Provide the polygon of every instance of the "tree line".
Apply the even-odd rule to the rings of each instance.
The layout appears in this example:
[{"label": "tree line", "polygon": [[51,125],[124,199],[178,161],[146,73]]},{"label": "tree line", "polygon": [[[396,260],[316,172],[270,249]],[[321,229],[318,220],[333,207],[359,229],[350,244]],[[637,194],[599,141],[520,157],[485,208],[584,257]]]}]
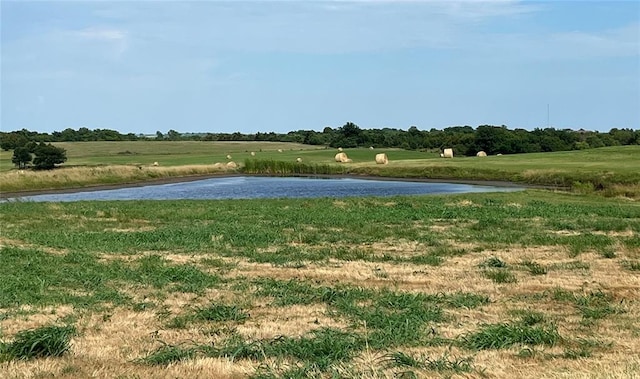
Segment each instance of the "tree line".
[{"label": "tree line", "polygon": [[[523,129],[510,129],[505,126],[482,125],[475,128],[468,126],[455,126],[442,129],[419,130],[415,125],[405,130],[393,128],[371,129],[364,129],[352,122],[348,122],[337,128],[325,127],[322,131],[300,130],[283,133],[276,132],[248,134],[236,133],[181,133],[172,129],[165,133],[158,131],[152,136],[130,133],[124,134],[108,129],[90,129],[83,127],[76,130],[68,128],[60,132],[42,133],[25,129],[9,132],[0,132],[0,149],[11,150],[25,146],[29,143],[73,142],[82,141],[135,141],[139,140],[249,141],[293,142],[314,145],[349,148],[373,146],[379,148],[402,148],[410,150],[441,150],[445,148],[453,148],[456,154],[471,156],[482,150],[489,154],[508,154],[575,150],[608,146],[640,144],[640,130],[613,128],[608,132],[547,128],[537,128],[531,131]],[[32,146],[31,152],[36,153]]]}]

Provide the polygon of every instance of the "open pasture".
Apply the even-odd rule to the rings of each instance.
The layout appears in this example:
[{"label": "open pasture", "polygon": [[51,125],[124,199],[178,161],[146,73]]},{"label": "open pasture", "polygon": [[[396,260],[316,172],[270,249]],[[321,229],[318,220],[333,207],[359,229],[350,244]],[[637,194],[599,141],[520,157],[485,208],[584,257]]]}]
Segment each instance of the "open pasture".
[{"label": "open pasture", "polygon": [[[54,143],[55,146],[63,148],[67,151],[68,160],[64,166],[127,165],[150,165],[157,161],[164,166],[189,165],[204,165],[227,161],[227,155],[231,155],[234,161],[240,162],[251,156],[250,152],[262,153],[269,157],[274,156],[281,150],[289,155],[294,151],[317,149],[318,147],[293,143],[269,142],[243,142],[174,141],[110,141],[88,142],[62,142]],[[0,166],[4,172],[11,168],[11,152],[2,151],[0,155]]]},{"label": "open pasture", "polygon": [[[0,377],[197,378],[278,378],[329,377],[354,378],[435,377],[501,378],[631,378],[640,370],[640,205],[630,200],[530,190],[524,192],[435,196],[293,200],[35,203],[21,202],[1,203],[0,263]],[[56,347],[61,356],[22,359],[41,352],[30,347]]]},{"label": "open pasture", "polygon": [[[19,171],[10,166],[10,152],[0,152],[0,192],[28,190],[68,188],[107,184],[142,182],[169,177],[200,175],[212,175],[228,172],[242,172],[245,161],[256,162],[258,167],[266,167],[265,172],[251,169],[252,173],[273,173],[273,165],[288,166],[288,173],[337,173],[404,178],[511,181],[519,183],[560,187],[586,193],[597,191],[611,197],[640,198],[640,146],[623,146],[576,151],[481,157],[455,157],[451,159],[440,158],[438,154],[397,149],[344,149],[352,163],[337,163],[334,159],[337,149],[289,143],[247,142],[144,141],[127,142],[81,142],[56,144],[67,149],[69,160],[60,168],[49,172]],[[375,155],[384,152],[390,158],[387,165],[375,164]],[[230,160],[240,164],[239,169],[228,169],[214,163],[225,164]],[[158,161],[158,168],[152,165]]]}]

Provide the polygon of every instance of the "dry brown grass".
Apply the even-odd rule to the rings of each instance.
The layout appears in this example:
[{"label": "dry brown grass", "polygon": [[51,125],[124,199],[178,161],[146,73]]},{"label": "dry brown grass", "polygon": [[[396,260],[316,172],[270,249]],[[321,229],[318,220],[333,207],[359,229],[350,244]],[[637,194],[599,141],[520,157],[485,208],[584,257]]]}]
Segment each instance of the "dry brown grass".
[{"label": "dry brown grass", "polygon": [[[482,275],[479,265],[488,258],[497,256],[513,268],[526,259],[548,267],[574,261],[565,250],[552,246],[531,248],[511,247],[450,257],[437,267],[393,262],[337,261],[310,263],[300,268],[282,267],[235,258],[236,267],[224,275],[226,279],[270,278],[284,280],[307,279],[318,285],[351,284],[367,288],[387,288],[418,293],[454,293],[460,291],[489,296],[491,303],[477,308],[451,308],[444,312],[453,321],[434,325],[438,337],[455,338],[477,329],[484,323],[499,323],[513,318],[512,312],[519,309],[541,312],[550,320],[558,323],[560,335],[576,338],[595,339],[612,347],[594,350],[591,357],[582,359],[561,359],[565,347],[533,347],[533,357],[522,358],[517,355],[522,347],[474,352],[452,346],[411,348],[402,350],[435,358],[445,355],[456,357],[473,357],[473,364],[479,371],[452,375],[462,378],[635,378],[640,370],[640,330],[636,325],[640,312],[640,278],[636,272],[621,270],[617,260],[605,259],[594,253],[584,253],[579,256],[580,261],[590,266],[588,270],[553,268],[545,275],[532,276],[525,269],[513,269],[518,282],[498,285]],[[194,323],[180,329],[168,329],[156,311],[135,311],[117,308],[100,313],[85,313],[76,323],[81,333],[73,339],[72,354],[58,359],[7,362],[0,364],[0,378],[37,378],[41,377],[82,378],[145,377],[242,378],[252,374],[263,362],[206,358],[197,358],[159,368],[134,362],[159,346],[160,341],[170,344],[217,344],[223,337],[210,333],[216,327],[205,323]],[[249,291],[240,293],[230,290],[212,289],[203,294],[168,293],[166,297],[157,300],[159,309],[165,309],[173,316],[186,314],[195,307],[215,302],[247,305],[251,316],[246,322],[234,326],[237,333],[250,340],[274,338],[281,335],[294,337],[303,335],[320,327],[347,328],[345,321],[330,317],[325,304],[297,305],[275,308],[269,298],[254,299]],[[559,288],[579,294],[601,291],[612,295],[616,305],[625,311],[598,321],[593,329],[585,326],[579,313],[573,304],[550,301],[528,302],[527,297],[544,294]],[[385,354],[392,352],[365,350],[351,362],[339,365],[337,369],[346,378],[392,378],[398,372],[384,365]],[[25,310],[33,314],[0,321],[0,329],[6,337],[20,330],[45,324],[75,311],[69,307]],[[369,245],[373,254],[391,253],[396,256],[412,256],[423,247],[414,241],[386,241]],[[155,251],[148,254],[160,254],[173,263],[198,265],[203,258],[215,256],[208,254],[188,255]],[[134,287],[122,290],[139,301],[151,296],[153,291]],[[267,365],[282,368],[287,362],[266,360]],[[434,372],[420,371],[426,377],[436,377]]]},{"label": "dry brown grass", "polygon": [[93,186],[91,185],[119,184],[173,177],[183,177],[199,175],[216,174],[234,170],[225,166],[218,166],[213,165],[190,165],[163,167],[156,167],[152,165],[139,166],[129,165],[118,165],[83,167],[63,167],[52,170],[34,171],[33,170],[0,172],[0,192],[20,191],[26,188],[33,190]]}]

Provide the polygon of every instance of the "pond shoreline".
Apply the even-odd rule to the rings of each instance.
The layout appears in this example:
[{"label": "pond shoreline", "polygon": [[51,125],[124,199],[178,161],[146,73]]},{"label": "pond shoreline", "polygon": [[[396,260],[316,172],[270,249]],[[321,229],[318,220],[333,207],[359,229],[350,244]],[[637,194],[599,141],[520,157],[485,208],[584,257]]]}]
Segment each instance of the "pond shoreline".
[{"label": "pond shoreline", "polygon": [[551,186],[534,185],[504,181],[494,181],[454,179],[409,178],[395,177],[386,177],[366,175],[291,175],[287,176],[237,173],[225,173],[223,174],[207,174],[201,175],[169,177],[151,180],[125,183],[94,185],[79,187],[52,189],[29,190],[0,193],[0,199],[28,196],[55,194],[63,194],[83,192],[89,192],[127,188],[143,187],[148,186],[188,182],[208,179],[236,177],[291,177],[314,178],[324,178],[339,179],[344,178],[368,180],[391,181],[417,182],[432,183],[446,183],[491,186],[500,187],[521,188],[540,189],[561,190],[563,189]]}]

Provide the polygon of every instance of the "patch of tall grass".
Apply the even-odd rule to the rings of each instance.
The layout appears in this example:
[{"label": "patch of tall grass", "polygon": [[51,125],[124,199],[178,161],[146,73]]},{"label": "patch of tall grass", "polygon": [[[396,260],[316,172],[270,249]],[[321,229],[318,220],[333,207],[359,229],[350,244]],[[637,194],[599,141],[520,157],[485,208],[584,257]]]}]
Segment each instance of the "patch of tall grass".
[{"label": "patch of tall grass", "polygon": [[50,357],[59,357],[66,353],[71,347],[70,341],[72,336],[76,333],[75,327],[67,325],[63,326],[55,325],[48,325],[33,329],[23,330],[17,333],[12,342],[9,342],[0,344],[0,360],[27,359]]},{"label": "patch of tall grass", "polygon": [[481,326],[480,330],[468,334],[462,338],[462,345],[468,348],[480,350],[487,349],[501,349],[510,347],[514,345],[544,345],[553,346],[560,342],[561,338],[555,325],[528,325],[525,323],[502,323],[500,324],[489,324]]},{"label": "patch of tall grass", "polygon": [[313,163],[309,164],[305,163],[285,161],[273,160],[245,159],[242,170],[244,173],[251,174],[274,175],[278,176],[301,175],[338,175],[345,174],[349,171],[345,167],[337,164],[325,164]]}]

